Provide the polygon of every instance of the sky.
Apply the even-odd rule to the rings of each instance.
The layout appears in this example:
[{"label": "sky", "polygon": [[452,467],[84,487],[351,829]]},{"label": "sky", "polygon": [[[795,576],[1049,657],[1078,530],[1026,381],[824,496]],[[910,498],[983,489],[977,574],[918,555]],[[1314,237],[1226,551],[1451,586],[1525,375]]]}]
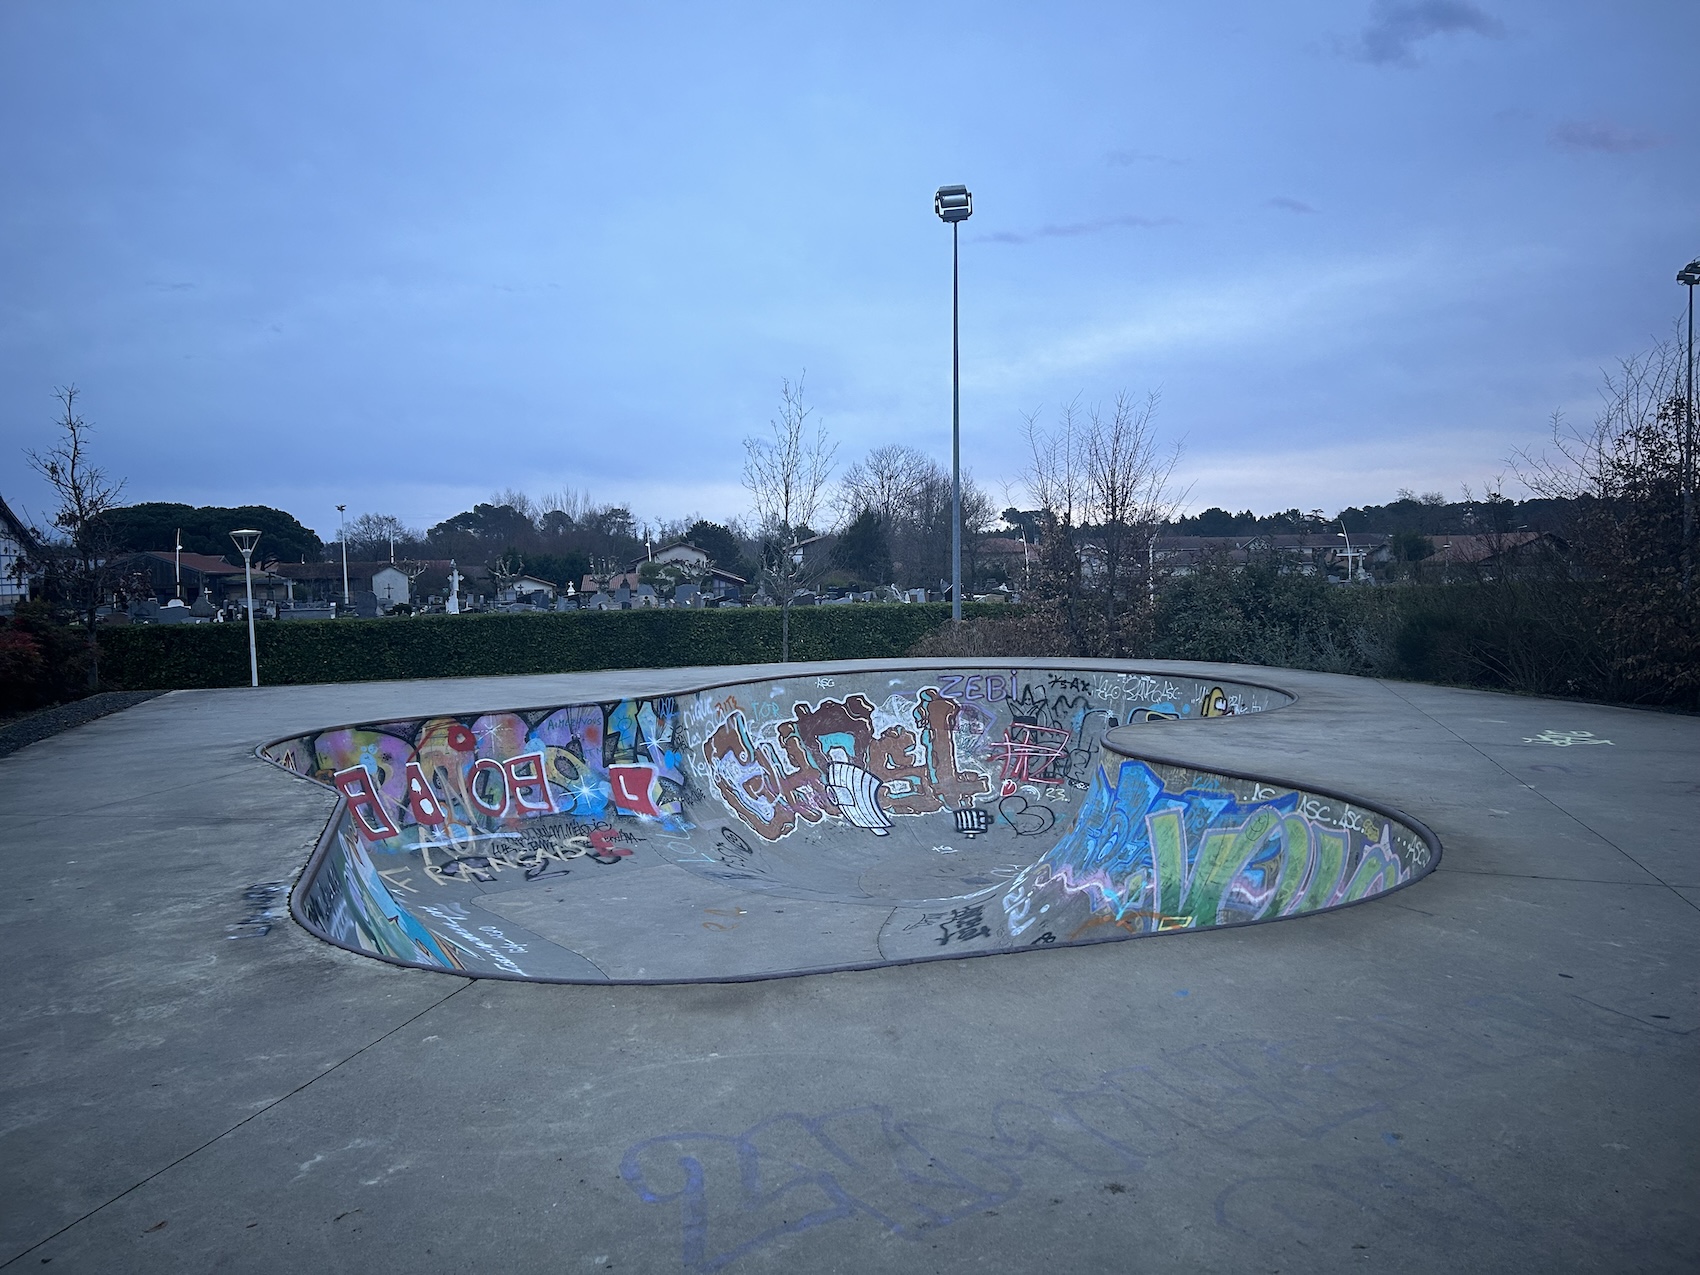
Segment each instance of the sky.
[{"label": "sky", "polygon": [[963,464],[999,502],[1023,503],[1023,417],[1155,391],[1189,508],[1334,509],[1493,482],[1517,449],[1541,446],[1552,411],[1592,418],[1602,369],[1674,333],[1687,296],[1673,275],[1700,251],[1700,6],[1689,0],[1217,0],[1213,3],[880,4],[386,3],[6,0],[0,32],[0,497],[40,520],[53,502],[23,456],[55,441],[55,388],[75,384],[100,462],[134,500],[276,505],[334,537],[338,503],[424,528],[502,490],[577,490],[651,520],[745,515],[742,439],[766,431],[785,379],[800,378],[844,465],[892,441],[950,460],[950,231],[931,211],[938,185],[967,183],[975,213],[960,229]]}]

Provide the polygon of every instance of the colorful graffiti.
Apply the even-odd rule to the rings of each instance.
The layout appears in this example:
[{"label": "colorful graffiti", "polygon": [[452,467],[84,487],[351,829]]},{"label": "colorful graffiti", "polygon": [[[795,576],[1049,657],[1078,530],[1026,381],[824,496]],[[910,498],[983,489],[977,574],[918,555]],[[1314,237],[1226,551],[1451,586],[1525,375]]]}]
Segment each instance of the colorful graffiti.
[{"label": "colorful graffiti", "polygon": [[337,788],[347,802],[355,832],[366,842],[388,842],[400,837],[419,845],[455,845],[513,832],[541,815],[599,819],[611,813],[656,821],[673,829],[688,827],[684,811],[691,784],[681,753],[683,737],[676,700],[668,698],[573,706],[531,713],[513,712],[336,729],[270,745],[266,753],[284,767]]},{"label": "colorful graffiti", "polygon": [[[703,720],[714,726],[700,754],[726,808],[766,841],[778,841],[800,828],[836,819],[875,836],[887,836],[897,818],[951,811],[957,831],[972,838],[989,828],[996,812],[975,810],[976,804],[1029,794],[1035,801],[1067,799],[1063,789],[1087,790],[1105,732],[1125,722],[1228,715],[1263,710],[1243,689],[1142,677],[1092,678],[1057,673],[1027,675],[1010,673],[937,674],[925,679],[890,679],[898,689],[877,704],[865,694],[796,702],[787,715],[742,687],[719,699]],[[1029,814],[1023,797],[1009,823],[1028,832],[1049,829],[1055,818]]]},{"label": "colorful graffiti", "polygon": [[1042,858],[1015,880],[1001,898],[1010,939],[1019,939],[1033,928],[1075,941],[1103,924],[1136,934],[1230,924],[1311,912],[1359,900],[1401,885],[1429,863],[1429,849],[1419,836],[1395,825],[1384,817],[1349,803],[1243,781],[1247,795],[1227,791],[1220,776],[1126,759],[1112,772],[1101,767],[1079,817]]},{"label": "colorful graffiti", "polygon": [[[282,767],[336,789],[342,802],[295,903],[296,915],[321,936],[376,957],[462,973],[572,981],[670,977],[648,954],[622,965],[586,927],[617,930],[639,946],[647,927],[680,928],[669,912],[702,891],[753,891],[891,910],[859,962],[1008,949],[1297,915],[1381,893],[1421,874],[1431,851],[1417,832],[1346,802],[1127,759],[1104,746],[1105,732],[1125,723],[1265,711],[1284,698],[1261,688],[1141,675],[1022,670],[849,672],[828,677],[742,684],[674,695],[332,728],[277,742],[263,752]],[[830,922],[767,921],[795,932],[760,949],[776,974],[822,966],[815,940],[832,932]],[[691,931],[743,935],[754,922],[705,926],[693,918]],[[682,955],[674,977],[714,976]],[[687,872],[708,884],[686,888],[655,868]],[[713,894],[704,914],[736,916]]]},{"label": "colorful graffiti", "polygon": [[703,744],[702,751],[726,807],[766,840],[778,840],[802,822],[817,823],[829,815],[881,836],[892,827],[892,817],[964,809],[991,789],[988,777],[965,763],[958,750],[958,727],[964,708],[932,686],[919,689],[906,713],[895,712],[903,698],[895,695],[879,709],[862,694],[795,705],[793,714],[765,728],[770,739],[755,741],[743,711],[736,708]]}]

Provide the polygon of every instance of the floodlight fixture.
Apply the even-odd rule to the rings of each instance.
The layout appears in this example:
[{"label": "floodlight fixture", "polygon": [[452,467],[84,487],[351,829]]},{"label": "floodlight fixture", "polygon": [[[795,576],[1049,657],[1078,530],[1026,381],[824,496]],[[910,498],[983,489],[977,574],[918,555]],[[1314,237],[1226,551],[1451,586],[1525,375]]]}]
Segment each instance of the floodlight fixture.
[{"label": "floodlight fixture", "polygon": [[972,195],[964,184],[940,187],[935,194],[935,213],[944,221],[952,224],[967,220],[972,214]]}]

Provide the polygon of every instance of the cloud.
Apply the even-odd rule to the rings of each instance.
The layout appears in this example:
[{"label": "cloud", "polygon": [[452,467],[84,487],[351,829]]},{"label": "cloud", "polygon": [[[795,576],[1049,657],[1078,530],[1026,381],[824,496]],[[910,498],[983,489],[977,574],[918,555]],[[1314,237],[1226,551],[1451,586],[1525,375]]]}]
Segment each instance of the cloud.
[{"label": "cloud", "polygon": [[1160,292],[1145,293],[1116,308],[1115,315],[1037,332],[988,357],[975,374],[991,392],[1029,394],[1033,388],[1060,380],[1074,381],[1108,367],[1131,362],[1159,366],[1201,357],[1218,360],[1252,349],[1282,347],[1295,341],[1333,340],[1336,333],[1356,334],[1417,285],[1430,291],[1453,282],[1426,251],[1409,247],[1396,253],[1358,259],[1342,259],[1325,267],[1296,263],[1226,280],[1204,278]]},{"label": "cloud", "polygon": [[1011,244],[1025,244],[1041,238],[1070,238],[1124,228],[1149,228],[1177,224],[1174,217],[1153,218],[1136,215],[1127,215],[1077,223],[1061,224],[1048,224],[1030,233],[998,232],[984,237],[987,242]]},{"label": "cloud", "polygon": [[1314,207],[1296,199],[1283,196],[1269,198],[1267,205],[1271,207],[1295,213],[1306,214],[1316,214],[1319,210]]},{"label": "cloud", "polygon": [[1379,65],[1415,66],[1414,45],[1435,35],[1467,33],[1496,39],[1504,35],[1504,24],[1466,0],[1417,0],[1413,3],[1397,3],[1392,0],[1376,0],[1372,7],[1370,21],[1349,51],[1356,59]]},{"label": "cloud", "polygon": [[1622,128],[1608,122],[1570,120],[1561,122],[1553,127],[1549,136],[1555,146],[1571,152],[1585,152],[1628,153],[1652,149],[1664,144],[1667,139],[1658,135]]}]

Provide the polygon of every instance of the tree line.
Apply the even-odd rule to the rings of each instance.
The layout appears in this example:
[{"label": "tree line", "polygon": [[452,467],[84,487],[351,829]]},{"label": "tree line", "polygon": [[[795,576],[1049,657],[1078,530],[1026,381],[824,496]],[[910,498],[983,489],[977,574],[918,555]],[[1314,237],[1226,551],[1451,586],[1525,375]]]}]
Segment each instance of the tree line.
[{"label": "tree line", "polygon": [[[1700,611],[1696,610],[1693,430],[1678,347],[1663,343],[1606,374],[1603,410],[1585,428],[1554,418],[1550,447],[1515,460],[1529,500],[1509,500],[1495,487],[1460,501],[1403,491],[1389,504],[1257,515],[1214,508],[1182,516],[1186,493],[1172,483],[1179,451],[1160,442],[1155,395],[1065,404],[1048,419],[1025,418],[1026,464],[1020,480],[1034,507],[1001,511],[971,476],[964,474],[960,517],[968,591],[1010,579],[1009,556],[983,554],[984,536],[995,531],[1026,543],[1019,557],[1020,613],[937,635],[936,653],[1233,659],[1457,681],[1642,702],[1691,703],[1700,695]],[[389,514],[362,513],[345,528],[350,558],[452,558],[511,577],[523,572],[563,585],[626,568],[672,540],[687,540],[782,607],[787,656],[790,606],[806,587],[941,587],[950,576],[951,476],[933,457],[905,444],[876,447],[838,472],[838,448],[805,398],[803,378],[784,382],[770,426],[745,438],[746,519],[639,523],[628,506],[569,491],[534,497],[511,489],[422,531]],[[102,565],[124,549],[166,549],[181,532],[185,549],[235,558],[223,537],[239,521],[265,532],[271,560],[340,552],[279,509],[119,503],[123,487],[91,464],[73,389],[61,392],[60,443],[29,459],[59,493],[49,574],[56,603],[74,612],[89,638],[90,684],[99,682],[92,640],[100,602],[113,591]],[[1379,591],[1331,589],[1324,578],[1291,572],[1278,557],[1207,560],[1180,576],[1163,571],[1154,549],[1164,535],[1236,538],[1273,532],[1330,534],[1336,525],[1349,532],[1391,532],[1400,556],[1414,561],[1433,549],[1429,536],[1552,530],[1565,549],[1500,563],[1452,585]]]}]

